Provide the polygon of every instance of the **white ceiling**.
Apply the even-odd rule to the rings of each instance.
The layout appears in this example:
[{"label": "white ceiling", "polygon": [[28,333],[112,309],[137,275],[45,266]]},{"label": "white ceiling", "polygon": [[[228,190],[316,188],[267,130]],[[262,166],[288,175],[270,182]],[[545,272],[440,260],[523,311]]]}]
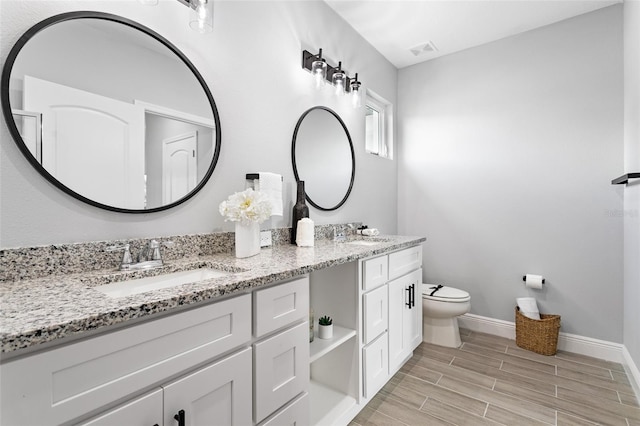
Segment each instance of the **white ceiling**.
[{"label": "white ceiling", "polygon": [[[395,66],[401,68],[448,54],[510,36],[622,2],[621,0],[428,0],[325,0],[335,11]],[[410,50],[431,41],[438,51],[426,51],[417,56]]]}]

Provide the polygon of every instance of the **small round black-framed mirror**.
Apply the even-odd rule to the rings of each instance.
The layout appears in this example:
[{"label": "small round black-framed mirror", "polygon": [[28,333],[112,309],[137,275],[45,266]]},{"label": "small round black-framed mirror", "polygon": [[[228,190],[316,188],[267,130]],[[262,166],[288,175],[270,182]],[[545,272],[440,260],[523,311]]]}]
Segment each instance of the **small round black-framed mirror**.
[{"label": "small round black-framed mirror", "polygon": [[221,143],[220,119],[214,99],[203,77],[191,62],[176,46],[154,31],[130,19],[102,12],[78,11],[52,16],[33,26],[21,36],[11,50],[4,65],[0,82],[3,114],[14,141],[31,165],[52,184],[72,197],[99,208],[122,213],[148,213],[166,210],[183,203],[200,191],[211,177],[220,155]]},{"label": "small round black-framed mirror", "polygon": [[351,136],[344,122],[336,112],[325,106],[316,106],[309,109],[302,114],[297,123],[293,134],[291,155],[294,174],[296,181],[305,181],[306,200],[314,207],[323,211],[333,211],[341,207],[347,200],[353,188],[355,177],[355,153]]}]

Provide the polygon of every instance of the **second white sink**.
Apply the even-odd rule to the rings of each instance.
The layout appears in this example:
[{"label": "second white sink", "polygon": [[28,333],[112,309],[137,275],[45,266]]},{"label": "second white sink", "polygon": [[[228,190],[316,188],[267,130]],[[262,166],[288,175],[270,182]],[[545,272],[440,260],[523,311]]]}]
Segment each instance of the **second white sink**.
[{"label": "second white sink", "polygon": [[149,291],[168,288],[180,285],[197,282],[229,275],[230,272],[223,271],[210,268],[201,268],[193,270],[182,271],[166,274],[124,281],[116,282],[99,286],[95,289],[108,296],[115,298],[128,296],[143,293]]}]

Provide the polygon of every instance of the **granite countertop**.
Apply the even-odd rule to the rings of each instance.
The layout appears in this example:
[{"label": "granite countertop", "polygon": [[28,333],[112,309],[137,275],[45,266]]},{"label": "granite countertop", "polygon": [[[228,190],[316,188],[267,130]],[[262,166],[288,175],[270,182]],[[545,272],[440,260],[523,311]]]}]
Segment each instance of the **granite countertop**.
[{"label": "granite countertop", "polygon": [[[393,236],[378,236],[368,241],[376,241],[371,246],[328,240],[316,240],[314,247],[300,248],[294,245],[284,244],[262,249],[259,255],[238,260],[233,253],[223,253],[172,260],[163,267],[155,270],[121,272],[114,269],[63,275],[52,275],[42,278],[9,282],[0,282],[0,352],[5,354],[67,337],[76,336],[86,332],[98,330],[127,321],[236,293],[248,292],[255,288],[309,273],[313,271],[420,244],[425,241],[425,237]],[[108,297],[94,288],[102,284],[202,267],[209,267],[230,272],[228,275],[199,282],[117,298]]]}]

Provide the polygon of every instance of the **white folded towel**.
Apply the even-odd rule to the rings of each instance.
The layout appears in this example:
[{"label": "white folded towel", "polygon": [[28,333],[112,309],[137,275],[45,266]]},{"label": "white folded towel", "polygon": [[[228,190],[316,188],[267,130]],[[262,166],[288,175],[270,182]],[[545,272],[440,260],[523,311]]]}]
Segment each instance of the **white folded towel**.
[{"label": "white folded towel", "polygon": [[374,228],[365,228],[360,231],[361,234],[365,236],[375,236],[379,235],[379,233],[378,229]]},{"label": "white folded towel", "polygon": [[259,191],[265,194],[270,199],[272,207],[271,216],[283,216],[282,183],[282,176],[278,174],[266,172],[259,172]]},{"label": "white folded towel", "polygon": [[521,313],[525,316],[529,318],[539,320],[541,319],[537,305],[536,299],[531,297],[524,297],[522,298],[517,298],[516,301]]}]

